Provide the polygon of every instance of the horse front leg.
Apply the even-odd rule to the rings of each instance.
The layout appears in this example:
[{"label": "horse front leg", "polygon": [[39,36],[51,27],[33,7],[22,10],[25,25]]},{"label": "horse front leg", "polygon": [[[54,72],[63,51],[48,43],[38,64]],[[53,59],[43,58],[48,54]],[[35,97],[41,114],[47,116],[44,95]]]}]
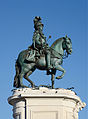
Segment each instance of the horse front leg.
[{"label": "horse front leg", "polygon": [[56,69],[52,69],[51,72],[51,77],[52,85],[52,89],[54,89],[54,81],[55,79]]},{"label": "horse front leg", "polygon": [[58,70],[62,72],[61,76],[57,76],[56,79],[62,79],[64,75],[66,72],[64,68],[62,68],[59,64],[57,67],[56,65],[56,70]]},{"label": "horse front leg", "polygon": [[52,89],[54,89],[54,83],[55,75],[53,73],[51,76],[52,85]]}]

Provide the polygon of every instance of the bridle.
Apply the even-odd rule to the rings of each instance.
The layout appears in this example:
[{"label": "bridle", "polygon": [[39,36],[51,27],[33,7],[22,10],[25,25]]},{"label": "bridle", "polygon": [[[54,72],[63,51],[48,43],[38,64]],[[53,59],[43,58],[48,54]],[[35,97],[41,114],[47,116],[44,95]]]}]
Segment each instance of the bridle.
[{"label": "bridle", "polygon": [[[68,51],[70,48],[69,49],[66,43],[66,38],[64,38],[65,46],[66,46],[64,54],[63,59],[66,59],[67,58],[69,53],[68,52]],[[69,38],[69,40],[70,40],[70,39]]]}]

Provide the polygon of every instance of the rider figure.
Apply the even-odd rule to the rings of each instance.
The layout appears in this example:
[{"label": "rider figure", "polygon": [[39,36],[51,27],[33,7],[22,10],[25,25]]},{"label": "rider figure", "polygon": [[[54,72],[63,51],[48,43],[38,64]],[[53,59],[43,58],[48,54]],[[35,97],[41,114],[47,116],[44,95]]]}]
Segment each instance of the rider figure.
[{"label": "rider figure", "polygon": [[41,22],[41,18],[38,16],[36,16],[34,20],[34,26],[35,30],[33,36],[33,46],[35,49],[42,50],[44,49],[44,52],[46,56],[46,59],[47,69],[48,71],[51,67],[50,62],[50,49],[47,43],[46,42],[46,38],[43,33],[43,26],[44,26]]}]

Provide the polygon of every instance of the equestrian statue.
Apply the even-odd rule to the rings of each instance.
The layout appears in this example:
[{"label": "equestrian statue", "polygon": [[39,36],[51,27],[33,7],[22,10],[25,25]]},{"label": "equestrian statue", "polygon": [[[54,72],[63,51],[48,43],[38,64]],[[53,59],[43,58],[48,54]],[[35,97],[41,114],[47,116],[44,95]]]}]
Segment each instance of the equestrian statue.
[{"label": "equestrian statue", "polygon": [[[34,19],[34,28],[35,30],[33,36],[33,41],[32,45],[28,47],[29,48],[19,53],[18,58],[17,58],[15,66],[16,74],[14,78],[14,82],[13,86],[17,88],[22,87],[28,87],[24,85],[23,84],[23,78],[30,82],[32,88],[35,88],[35,84],[29,79],[29,76],[37,69],[42,70],[46,70],[47,74],[46,72],[47,75],[51,75],[51,79],[52,83],[51,87],[54,88],[54,84],[55,76],[57,70],[61,71],[62,73],[61,75],[56,77],[56,79],[62,79],[66,71],[62,67],[63,59],[67,57],[68,57],[68,55],[72,53],[72,44],[71,40],[67,35],[58,39],[49,47],[49,45],[47,44],[45,35],[43,33],[43,29],[44,25],[42,24],[41,19],[39,16],[36,16]],[[51,38],[51,36],[48,37]]]}]

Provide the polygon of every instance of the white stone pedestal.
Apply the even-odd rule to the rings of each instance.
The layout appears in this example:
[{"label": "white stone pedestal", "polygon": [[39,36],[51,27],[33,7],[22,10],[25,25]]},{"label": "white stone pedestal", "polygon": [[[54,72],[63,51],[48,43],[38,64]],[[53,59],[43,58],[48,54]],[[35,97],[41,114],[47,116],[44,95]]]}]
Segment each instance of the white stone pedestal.
[{"label": "white stone pedestal", "polygon": [[9,105],[10,103],[13,107],[13,115],[14,119],[78,119],[78,114],[79,110],[80,110],[85,107],[85,103],[83,103],[80,99],[73,91],[65,89],[50,89],[41,87],[41,88],[37,90],[37,89],[26,88],[22,88],[14,90],[13,91],[13,95],[10,97],[8,99]]}]

